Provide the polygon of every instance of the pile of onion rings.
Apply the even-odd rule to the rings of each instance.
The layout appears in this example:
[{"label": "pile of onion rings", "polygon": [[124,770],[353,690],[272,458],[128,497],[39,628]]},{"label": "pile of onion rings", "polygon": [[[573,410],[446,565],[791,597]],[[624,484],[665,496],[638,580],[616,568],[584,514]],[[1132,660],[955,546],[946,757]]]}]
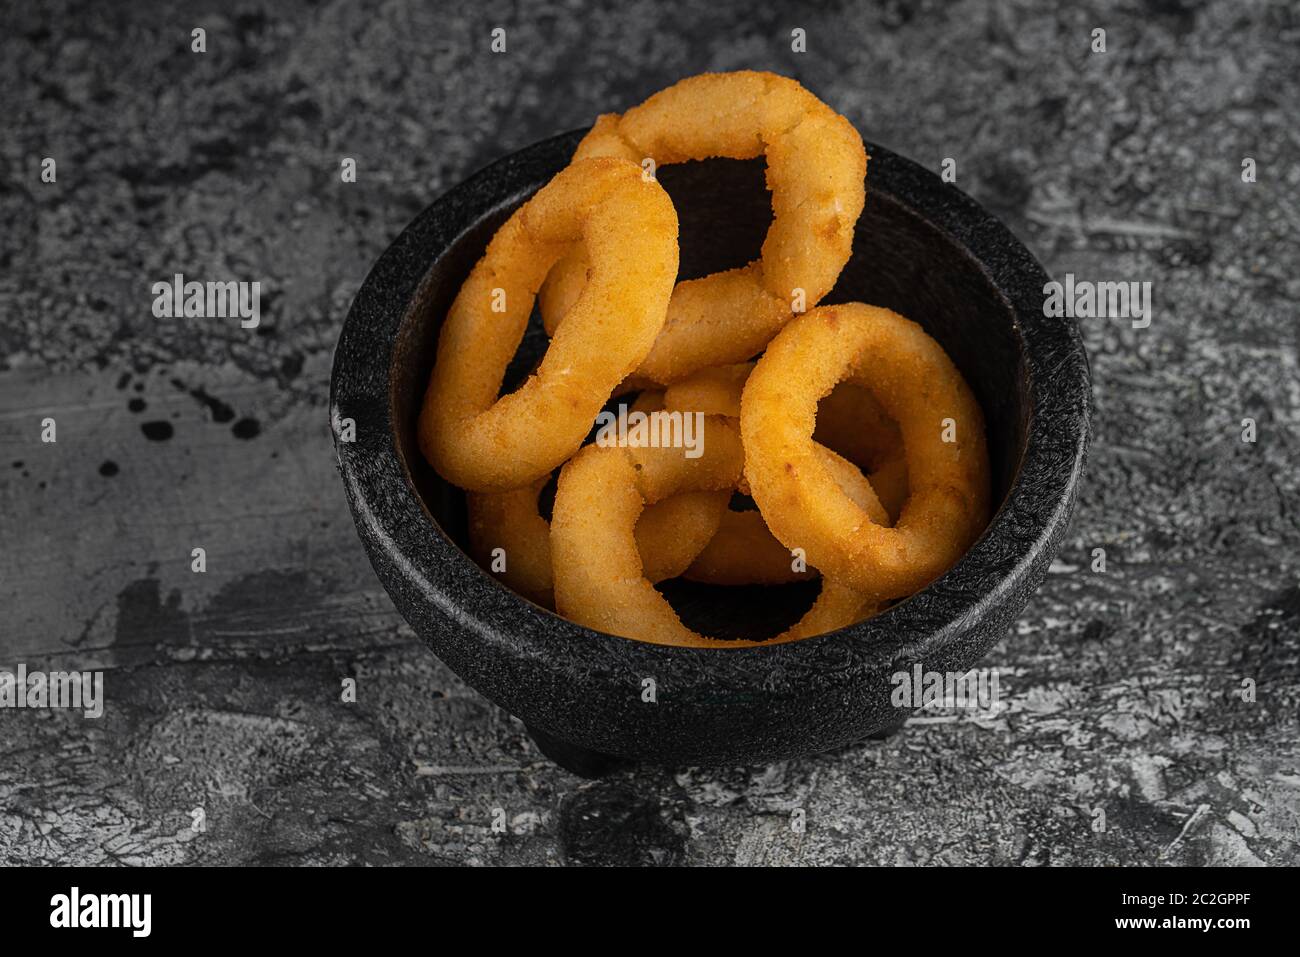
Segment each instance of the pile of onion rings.
[{"label": "pile of onion rings", "polygon": [[[470,554],[485,570],[528,599],[588,627],[632,639],[675,646],[733,648],[798,640],[846,627],[918,591],[956,562],[989,522],[990,480],[982,411],[957,368],[922,327],[889,310],[859,303],[819,306],[850,257],[854,230],[865,201],[866,153],[853,126],[793,80],[765,73],[739,72],[689,77],[625,113],[600,116],[566,168],[507,219],[465,281],[445,318],[419,421],[420,448],[440,476],[467,491]],[[699,279],[678,281],[677,213],[650,171],[659,165],[716,157],[745,159],[764,156],[774,215],[759,261]],[[817,600],[794,625],[774,637],[734,640],[701,635],[686,626],[656,585],[678,577],[710,586],[779,585],[820,578]],[[524,334],[535,301],[551,342],[539,364],[520,388],[501,396],[504,374]],[[615,441],[600,426],[612,400],[633,397]]]}]

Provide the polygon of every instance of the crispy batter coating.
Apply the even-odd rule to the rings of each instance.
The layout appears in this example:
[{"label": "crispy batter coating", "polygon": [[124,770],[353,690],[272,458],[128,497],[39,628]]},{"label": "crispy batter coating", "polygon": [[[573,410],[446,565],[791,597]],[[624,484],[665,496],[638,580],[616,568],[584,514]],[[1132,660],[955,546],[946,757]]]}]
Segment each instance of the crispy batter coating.
[{"label": "crispy batter coating", "polygon": [[[792,552],[775,538],[759,511],[728,511],[723,514],[714,534],[685,571],[684,576],[691,580],[719,585],[780,584],[816,577],[816,570],[795,571]],[[818,447],[817,453],[840,487],[878,524],[889,526],[892,521],[869,480],[857,466],[825,447]]]},{"label": "crispy batter coating", "polygon": [[769,531],[760,513],[756,510],[738,511],[728,510],[722,515],[718,530],[683,574],[689,580],[715,585],[783,584],[817,577],[816,569],[794,570],[793,555]]},{"label": "crispy batter coating", "polygon": [[[554,608],[549,523],[539,514],[538,499],[550,476],[546,476],[529,486],[503,492],[467,493],[471,557],[510,587],[543,607]],[[635,535],[646,578],[653,583],[682,575],[717,532],[731,495],[724,491],[687,491],[668,497],[644,510],[635,524]],[[633,401],[628,411],[648,413],[664,408],[663,391],[643,391]],[[495,549],[504,549],[504,569],[493,571]]]},{"label": "crispy batter coating", "polygon": [[821,402],[818,408],[814,440],[837,452],[867,472],[872,485],[889,516],[891,525],[897,520],[908,493],[906,463],[901,433],[897,425],[885,412],[868,389],[854,382],[845,381],[838,384]]},{"label": "crispy batter coating", "polygon": [[[503,492],[468,493],[470,553],[474,560],[508,586],[535,603],[550,609],[554,606],[549,523],[539,514],[538,498],[549,477],[545,477],[529,487]],[[726,511],[729,492],[688,491],[671,496],[643,510],[635,526],[635,539],[646,577],[654,583],[683,574],[716,533]],[[498,572],[492,570],[498,547],[503,550],[504,567]]]},{"label": "crispy batter coating", "polygon": [[[506,220],[464,283],[443,324],[419,423],[420,446],[425,457],[446,480],[471,491],[506,490],[523,487],[552,471],[577,450],[601,406],[647,354],[662,327],[678,265],[677,216],[668,196],[656,182],[643,180],[639,166],[611,158],[574,162]],[[558,257],[575,242],[590,259],[587,280],[536,372],[514,393],[498,398],[506,368],[521,341],[539,286]]]},{"label": "crispy batter coating", "polygon": [[[551,541],[556,609],[561,614],[588,627],[641,641],[675,646],[736,648],[795,640],[847,625],[878,607],[871,597],[833,581],[826,581],[814,606],[793,628],[767,642],[717,640],[688,629],[646,576],[633,530],[643,509],[667,497],[691,490],[729,491],[738,480],[745,460],[735,419],[707,415],[703,456],[690,460],[675,448],[630,449],[593,446],[584,447],[561,471],[551,527]],[[857,480],[846,477],[845,495],[864,504],[874,496],[867,481],[855,467],[848,465]]]},{"label": "crispy batter coating", "polygon": [[738,418],[740,413],[740,399],[744,384],[753,368],[754,362],[746,362],[702,369],[688,377],[669,386],[664,391],[664,403],[666,408],[682,411],[695,411]]},{"label": "crispy batter coating", "polygon": [[[722,518],[718,531],[684,574],[690,580],[722,585],[777,584],[817,577],[814,569],[795,571],[791,552],[772,536],[759,511],[727,512]],[[835,420],[830,432],[864,460],[856,463],[826,447],[819,450],[841,487],[855,490],[854,497],[866,508],[874,521],[888,525],[894,520],[874,491],[874,482],[864,479],[857,466],[874,457],[862,453],[877,447],[901,456],[901,442],[897,429],[864,388],[854,386],[827,411],[828,398],[819,413]],[[703,369],[668,387],[663,394],[663,405],[670,409],[738,417],[744,384],[755,365],[751,362]],[[866,439],[858,433],[869,429],[875,437]],[[740,485],[747,490],[743,477]]]},{"label": "crispy batter coating", "polygon": [[[742,398],[741,426],[751,493],[773,534],[788,548],[804,547],[809,562],[827,575],[879,600],[898,598],[919,590],[952,565],[983,530],[989,520],[990,474],[982,413],[966,382],[942,348],[916,324],[889,310],[857,303],[818,308],[794,320],[774,339],[748,379]],[[910,493],[893,529],[876,522],[842,490],[818,454],[813,435],[818,401],[844,379],[865,385],[902,430]]]},{"label": "crispy batter coating", "polygon": [[[743,71],[697,75],[678,82],[620,116],[602,115],[575,152],[575,160],[597,156],[621,158],[639,163],[647,158],[660,165],[717,157],[748,159],[765,156],[774,217],[757,263],[678,284],[669,303],[667,323],[638,372],[659,383],[670,383],[704,367],[743,361],[757,353],[791,317],[797,290],[802,290],[803,308],[811,308],[829,292],[849,258],[854,227],[864,205],[867,157],[860,137],[851,123],[793,80],[770,73]],[[582,251],[575,249],[556,265],[542,290],[541,307],[548,330],[556,330],[590,266]]]},{"label": "crispy batter coating", "polygon": [[[526,487],[500,492],[466,493],[469,522],[469,549],[471,557],[483,568],[498,577],[510,588],[537,604],[549,608],[553,606],[549,525],[538,510],[538,497],[549,479],[549,474]],[[501,566],[495,549],[501,549],[505,567],[495,572],[493,565]]]}]

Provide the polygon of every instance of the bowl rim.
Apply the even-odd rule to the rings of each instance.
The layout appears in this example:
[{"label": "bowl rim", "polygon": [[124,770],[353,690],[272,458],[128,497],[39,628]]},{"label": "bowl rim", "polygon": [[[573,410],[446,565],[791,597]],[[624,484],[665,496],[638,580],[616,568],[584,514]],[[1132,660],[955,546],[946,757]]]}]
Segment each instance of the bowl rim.
[{"label": "bowl rim", "polygon": [[[336,458],[357,527],[374,563],[380,553],[402,579],[406,594],[489,650],[566,673],[623,672],[672,676],[680,687],[714,682],[719,660],[746,685],[789,686],[791,676],[884,667],[940,650],[978,623],[988,608],[1013,599],[1025,582],[1046,567],[1044,553],[1062,538],[1073,510],[1090,440],[1091,387],[1087,356],[1075,321],[1044,317],[1041,306],[1048,273],[1013,233],[975,201],[931,171],[879,145],[869,143],[868,203],[873,192],[887,194],[963,250],[1007,305],[1025,364],[1029,410],[1023,451],[1003,500],[980,537],[950,569],[915,595],[875,617],[835,631],[790,643],[734,649],[661,646],[595,631],[533,604],[481,569],[440,527],[415,485],[398,448],[390,390],[390,372],[397,344],[436,260],[488,214],[520,202],[566,164],[585,128],[545,139],[491,163],[442,194],[411,221],[378,258],[358,290],[343,325],[332,362],[329,411]],[[417,625],[416,629],[463,679],[474,685],[475,665]],[[345,415],[357,421],[357,440],[341,442],[336,423]],[[382,571],[379,576],[404,615],[408,610]],[[982,576],[989,579],[979,591],[953,585]],[[1072,384],[1083,400],[1061,405]],[[925,595],[942,595],[941,601],[915,601]]]}]

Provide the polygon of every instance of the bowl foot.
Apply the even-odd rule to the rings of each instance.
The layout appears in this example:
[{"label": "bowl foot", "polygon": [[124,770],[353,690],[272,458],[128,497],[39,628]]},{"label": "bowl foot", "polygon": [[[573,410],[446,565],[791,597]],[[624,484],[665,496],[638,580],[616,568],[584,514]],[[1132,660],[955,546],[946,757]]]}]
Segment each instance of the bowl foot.
[{"label": "bowl foot", "polygon": [[592,750],[560,740],[534,727],[525,725],[526,730],[542,754],[562,768],[578,776],[591,779],[598,778],[631,766],[633,762],[626,759]]}]

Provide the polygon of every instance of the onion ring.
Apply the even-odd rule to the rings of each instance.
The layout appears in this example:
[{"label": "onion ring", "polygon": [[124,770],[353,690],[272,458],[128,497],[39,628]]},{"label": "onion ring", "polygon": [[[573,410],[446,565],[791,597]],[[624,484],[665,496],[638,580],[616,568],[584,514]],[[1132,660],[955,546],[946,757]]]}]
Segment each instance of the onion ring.
[{"label": "onion ring", "polygon": [[[512,589],[535,603],[549,608],[553,605],[549,525],[539,512],[537,499],[550,477],[546,476],[529,486],[502,492],[466,493],[470,555],[482,568],[489,571]],[[501,549],[506,563],[500,572],[492,571],[497,549]]]},{"label": "onion ring", "polygon": [[[792,551],[776,540],[759,510],[733,511],[729,509],[722,516],[715,533],[682,574],[688,580],[718,585],[783,584],[817,577],[818,570],[810,567],[796,572]],[[817,451],[841,488],[856,490],[851,496],[877,524],[892,526],[892,520],[869,479],[852,463],[825,447]]]},{"label": "onion ring", "polygon": [[[698,459],[687,459],[680,449],[587,446],[565,465],[560,475],[551,526],[555,602],[558,613],[583,625],[612,634],[656,644],[693,647],[749,647],[795,640],[844,626],[878,606],[872,598],[838,582],[824,580],[821,594],[810,611],[788,631],[768,641],[724,640],[703,636],[686,627],[666,600],[646,578],[633,531],[642,509],[666,497],[689,490],[728,491],[739,480],[745,457],[735,419],[706,416],[704,452]],[[849,466],[858,479],[840,492],[855,501],[871,488],[855,467]]]},{"label": "onion ring", "polygon": [[[854,227],[864,205],[867,157],[860,137],[850,122],[793,80],[768,73],[743,71],[690,76],[621,115],[602,115],[575,151],[575,161],[593,157],[615,157],[638,163],[647,158],[660,165],[717,157],[746,160],[765,155],[774,216],[759,260],[744,267],[678,283],[670,301],[665,328],[637,372],[659,383],[669,383],[704,367],[742,361],[755,355],[792,316],[797,290],[802,290],[803,308],[811,308],[829,292],[850,256]],[[543,287],[540,305],[548,331],[555,330],[581,287],[591,261],[576,249],[559,262]]]},{"label": "onion ring", "polygon": [[[469,492],[466,497],[469,520],[469,551],[476,562],[514,590],[543,607],[553,608],[553,579],[549,523],[542,517],[538,505],[539,497],[550,478],[549,474],[527,487],[501,492]],[[682,575],[717,532],[726,511],[729,493],[713,491],[686,491],[666,498],[643,511],[635,526],[636,541],[646,577],[653,583]],[[648,412],[663,408],[663,392],[643,392],[632,404],[631,411]],[[496,549],[501,549],[506,563],[500,572],[492,571]]]},{"label": "onion ring", "polygon": [[740,400],[745,382],[754,367],[753,361],[707,368],[697,371],[690,376],[667,387],[663,393],[664,408],[685,412],[699,412],[740,418]]},{"label": "onion ring", "polygon": [[901,433],[897,425],[885,412],[868,389],[856,383],[847,381],[839,383],[819,404],[814,440],[839,453],[865,471],[890,518],[890,524],[896,522],[908,493],[906,464]]},{"label": "onion ring", "polygon": [[[473,491],[516,489],[545,476],[578,449],[605,400],[647,355],[663,324],[678,265],[677,218],[669,197],[657,183],[643,179],[640,167],[610,158],[574,162],[506,220],[462,286],[441,328],[436,359],[419,420],[419,443],[424,456],[447,481]],[[505,371],[522,338],[538,288],[555,261],[576,242],[592,262],[584,286],[535,373],[514,393],[498,398]]]},{"label": "onion ring", "polygon": [[[867,389],[852,382],[842,382],[819,405],[815,440],[863,469],[889,517],[888,525],[896,521],[907,495],[907,474],[900,431]],[[741,390],[755,363],[749,362],[703,369],[667,387],[664,393],[665,407],[671,410],[699,412],[739,417]],[[731,522],[719,532],[725,535],[738,524]],[[742,478],[741,489],[747,492],[747,483]],[[746,533],[758,531],[746,528]]]},{"label": "onion ring", "polygon": [[[794,571],[793,552],[775,538],[759,511],[727,511],[720,518],[715,533],[682,574],[690,580],[717,585],[782,584],[816,577],[817,570]],[[889,526],[892,521],[868,478],[852,463],[825,447],[818,447],[818,454],[840,487],[878,524]]]},{"label": "onion ring", "polygon": [[[943,349],[916,324],[887,309],[856,303],[821,307],[795,319],[775,337],[749,377],[742,396],[741,423],[751,493],[774,535],[787,547],[804,547],[809,562],[828,576],[880,601],[909,595],[939,576],[961,556],[989,521],[990,475],[982,411],[961,375]],[[817,453],[813,435],[818,401],[844,379],[866,385],[901,430],[911,492],[894,529],[877,523],[844,493]],[[944,441],[950,425],[953,441]]]},{"label": "onion ring", "polygon": [[709,584],[728,586],[757,584],[770,585],[783,584],[816,578],[816,569],[795,570],[791,552],[773,536],[759,512],[755,510],[735,511],[728,509],[722,515],[717,531],[682,574],[688,580]]},{"label": "onion ring", "polygon": [[[646,508],[635,523],[635,535],[645,577],[653,583],[682,575],[715,536],[726,513],[730,495],[729,491],[685,491],[667,497]],[[665,392],[648,390],[640,393],[628,411],[648,413],[665,409]]]},{"label": "onion ring", "polygon": [[[683,576],[698,582],[722,585],[779,584],[815,578],[816,570],[795,571],[791,552],[773,537],[759,511],[726,511],[716,533]],[[663,406],[671,410],[739,417],[742,389],[755,364],[751,362],[703,369],[668,387],[663,394]],[[901,441],[897,428],[863,388],[844,383],[838,389],[852,388],[834,407],[831,418],[837,419],[831,437],[840,438],[859,455],[871,444],[857,433],[863,428],[879,433],[875,445],[901,455]],[[842,488],[859,488],[857,498],[875,522],[888,525],[894,520],[874,490],[874,481],[864,481],[853,463],[827,447],[819,449]],[[742,477],[740,487],[747,492],[747,485]],[[862,456],[864,461],[875,456]]]},{"label": "onion ring", "polygon": [[[503,492],[467,493],[470,553],[477,563],[515,591],[539,605],[548,608],[554,607],[550,526],[538,510],[538,498],[550,477],[545,477],[529,487]],[[670,496],[643,511],[635,526],[635,539],[646,577],[654,583],[682,575],[712,539],[723,519],[729,494],[725,492],[689,491]],[[497,548],[502,550],[506,565],[501,572],[491,571]]]}]

